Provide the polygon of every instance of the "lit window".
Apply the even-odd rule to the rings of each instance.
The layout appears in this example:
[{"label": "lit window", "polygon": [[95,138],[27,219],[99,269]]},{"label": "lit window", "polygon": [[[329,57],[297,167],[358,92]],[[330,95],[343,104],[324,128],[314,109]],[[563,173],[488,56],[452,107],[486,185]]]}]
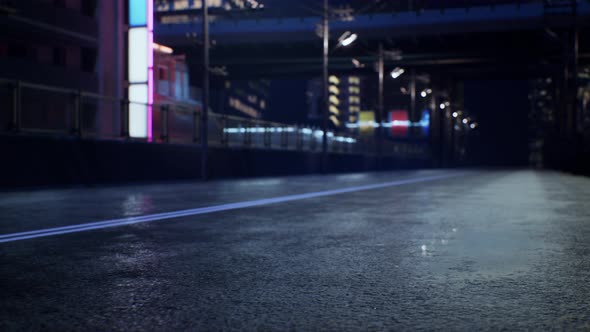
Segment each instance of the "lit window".
[{"label": "lit window", "polygon": [[335,76],[334,77],[333,75],[329,77],[329,83],[337,85],[340,84],[340,80]]},{"label": "lit window", "polygon": [[350,86],[349,89],[349,93],[352,94],[359,94],[360,92],[360,88],[355,86]]},{"label": "lit window", "polygon": [[339,104],[340,106],[340,101],[336,96],[332,95],[330,95],[329,100],[329,102],[333,104],[338,106]]},{"label": "lit window", "polygon": [[348,82],[349,80],[349,84],[360,84],[360,78],[355,76],[351,76],[350,78],[349,76]]},{"label": "lit window", "polygon": [[340,115],[340,112],[336,106],[332,105],[330,105],[329,108],[330,113],[337,114],[335,115]]}]

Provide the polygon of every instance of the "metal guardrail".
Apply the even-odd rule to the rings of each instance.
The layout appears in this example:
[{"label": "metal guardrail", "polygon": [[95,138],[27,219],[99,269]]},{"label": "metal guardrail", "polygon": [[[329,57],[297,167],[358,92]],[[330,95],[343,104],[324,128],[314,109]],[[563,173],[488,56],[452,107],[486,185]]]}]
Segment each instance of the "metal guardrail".
[{"label": "metal guardrail", "polygon": [[[96,139],[135,139],[129,137],[128,126],[129,107],[135,103],[94,93],[17,81],[0,79],[0,126],[0,131],[15,133],[24,133],[82,137]],[[230,148],[287,150],[296,151],[321,152],[323,131],[321,129],[303,125],[291,125],[274,122],[210,113],[208,125],[208,139],[211,146]],[[152,143],[200,144],[200,107],[196,105],[176,103],[157,103],[152,105]],[[328,132],[328,151],[332,153],[365,154],[378,154],[377,145],[375,139]],[[411,157],[427,157],[429,152],[426,144],[381,141],[381,155],[395,155]]]}]

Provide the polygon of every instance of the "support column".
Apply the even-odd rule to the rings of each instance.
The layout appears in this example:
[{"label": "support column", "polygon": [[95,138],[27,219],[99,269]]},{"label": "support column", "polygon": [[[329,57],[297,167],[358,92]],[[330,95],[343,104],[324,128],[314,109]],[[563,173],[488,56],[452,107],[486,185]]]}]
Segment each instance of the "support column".
[{"label": "support column", "polygon": [[578,32],[575,27],[569,34],[568,43],[568,52],[566,77],[567,81],[567,88],[566,92],[568,101],[567,106],[567,129],[568,135],[574,135],[577,130],[577,94],[578,86],[577,82],[578,52]]},{"label": "support column", "polygon": [[430,87],[433,91],[430,96],[430,101],[429,105],[430,113],[430,123],[429,138],[431,149],[433,161],[433,165],[436,165],[438,162],[438,145],[441,143],[438,141],[440,128],[440,112],[438,112],[438,108],[436,96],[436,91],[432,78],[431,80]]}]

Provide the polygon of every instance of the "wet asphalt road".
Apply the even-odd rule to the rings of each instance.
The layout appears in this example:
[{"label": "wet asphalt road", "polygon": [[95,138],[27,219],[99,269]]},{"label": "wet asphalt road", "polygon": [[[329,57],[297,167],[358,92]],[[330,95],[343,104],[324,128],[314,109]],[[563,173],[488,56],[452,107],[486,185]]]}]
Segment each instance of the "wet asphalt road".
[{"label": "wet asphalt road", "polygon": [[590,330],[590,179],[562,174],[526,171],[427,171],[277,178],[250,180],[0,193],[0,234],[5,234],[117,218],[400,180],[443,175],[458,175],[449,178],[268,205],[0,244],[0,330],[368,330],[581,329]]}]

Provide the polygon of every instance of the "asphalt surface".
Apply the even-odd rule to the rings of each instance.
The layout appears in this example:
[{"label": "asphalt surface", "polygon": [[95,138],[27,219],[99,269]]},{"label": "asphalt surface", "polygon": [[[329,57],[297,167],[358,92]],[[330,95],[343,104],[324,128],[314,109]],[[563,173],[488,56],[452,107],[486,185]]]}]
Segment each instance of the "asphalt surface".
[{"label": "asphalt surface", "polygon": [[517,171],[440,171],[405,172],[275,178],[198,183],[188,183],[0,193],[0,236],[4,234],[187,209],[411,179],[433,179],[359,191],[101,229],[0,243],[0,330],[157,330],[472,330],[476,329],[539,330],[590,330],[590,179],[551,172]]}]

